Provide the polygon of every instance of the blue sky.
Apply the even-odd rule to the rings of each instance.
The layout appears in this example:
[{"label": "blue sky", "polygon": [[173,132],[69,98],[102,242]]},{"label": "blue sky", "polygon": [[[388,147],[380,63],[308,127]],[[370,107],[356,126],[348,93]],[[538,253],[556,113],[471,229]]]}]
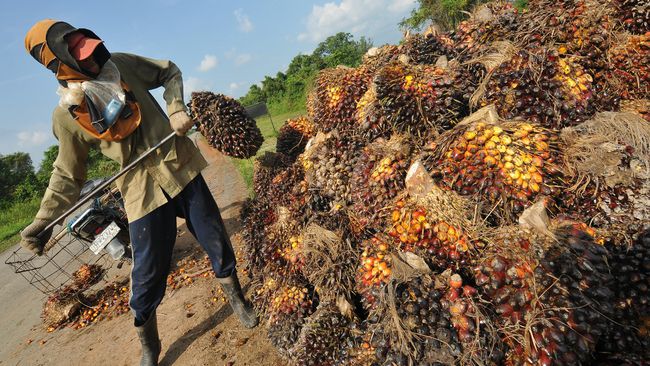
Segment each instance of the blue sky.
[{"label": "blue sky", "polygon": [[[4,3],[0,15],[0,69],[4,71],[0,76],[0,154],[9,154],[18,151],[29,152],[37,167],[42,158],[43,150],[57,142],[51,134],[51,112],[58,102],[56,92],[57,84],[52,73],[33,60],[24,49],[24,34],[38,20],[49,18],[66,21],[76,27],[90,28],[103,39],[109,51],[134,53],[149,57],[173,60],[183,72],[186,95],[193,90],[210,90],[237,97],[245,94],[249,86],[278,71],[284,71],[293,57],[300,53],[310,53],[320,41],[337,32],[344,31],[371,38],[375,45],[398,42],[401,36],[397,23],[415,7],[416,0],[370,0],[192,1],[169,0],[151,1],[122,1],[118,0],[98,2],[87,1],[9,1]],[[161,100],[162,89],[153,93]]]}]

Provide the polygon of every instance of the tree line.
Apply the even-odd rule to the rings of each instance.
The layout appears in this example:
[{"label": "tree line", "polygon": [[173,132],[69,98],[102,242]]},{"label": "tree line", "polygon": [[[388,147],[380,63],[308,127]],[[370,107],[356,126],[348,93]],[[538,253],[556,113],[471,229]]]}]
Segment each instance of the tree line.
[{"label": "tree line", "polygon": [[311,86],[318,72],[323,69],[341,65],[356,67],[361,63],[363,55],[372,47],[372,41],[362,36],[357,40],[349,33],[341,32],[329,37],[319,44],[311,54],[300,54],[294,57],[285,72],[279,72],[274,76],[265,76],[260,85],[256,84],[251,85],[246,95],[240,98],[240,102],[245,106],[251,105],[260,102],[265,102],[273,114],[304,109],[307,92]]},{"label": "tree line", "polygon": [[[18,152],[7,155],[0,155],[0,208],[8,207],[15,203],[41,197],[47,187],[58,152],[58,145],[53,145],[44,152],[44,157],[40,165],[39,169],[35,169],[31,157],[26,152]],[[96,147],[89,151],[87,162],[87,180],[111,175],[119,169],[119,164],[103,156]]]}]

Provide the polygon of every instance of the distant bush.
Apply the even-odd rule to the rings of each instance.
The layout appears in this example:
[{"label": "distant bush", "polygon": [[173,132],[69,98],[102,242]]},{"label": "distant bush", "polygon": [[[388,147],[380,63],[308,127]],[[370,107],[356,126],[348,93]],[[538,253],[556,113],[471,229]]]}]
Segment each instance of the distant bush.
[{"label": "distant bush", "polygon": [[301,54],[294,57],[285,72],[279,72],[274,76],[265,76],[260,85],[256,84],[251,85],[247,94],[240,98],[240,102],[246,106],[261,102],[266,102],[272,115],[303,109],[306,101],[306,94],[311,87],[317,73],[322,69],[344,65],[354,67],[360,64],[363,56],[372,45],[371,41],[363,37],[356,41],[351,34],[341,32],[329,37],[318,45],[312,54],[308,55]]}]

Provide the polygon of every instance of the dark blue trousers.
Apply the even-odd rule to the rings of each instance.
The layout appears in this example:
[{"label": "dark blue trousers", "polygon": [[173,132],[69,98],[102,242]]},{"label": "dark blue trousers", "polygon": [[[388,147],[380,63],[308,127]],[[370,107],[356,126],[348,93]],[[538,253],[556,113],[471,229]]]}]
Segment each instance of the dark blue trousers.
[{"label": "dark blue trousers", "polygon": [[167,277],[170,269],[172,253],[177,233],[176,217],[184,218],[189,230],[207,253],[211,261],[216,277],[221,278],[230,276],[235,269],[236,261],[232,247],[217,205],[202,176],[200,174],[183,189],[180,194],[173,198],[168,197],[168,202],[145,216],[129,224],[131,243],[133,254],[133,265],[131,273],[131,291],[130,306],[135,316],[136,326],[144,323],[160,304],[165,293]]}]

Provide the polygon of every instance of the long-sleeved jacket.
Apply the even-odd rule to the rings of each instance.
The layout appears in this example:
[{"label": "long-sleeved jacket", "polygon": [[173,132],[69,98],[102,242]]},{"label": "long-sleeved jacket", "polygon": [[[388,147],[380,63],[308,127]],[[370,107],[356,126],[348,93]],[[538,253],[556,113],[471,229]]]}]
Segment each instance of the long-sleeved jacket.
[{"label": "long-sleeved jacket", "polygon": [[[149,91],[162,86],[165,90],[163,96],[167,105],[167,115],[186,109],[184,104],[181,72],[172,62],[152,59],[125,53],[112,53],[111,58],[119,70],[123,81],[127,84],[140,106],[142,116],[140,125],[131,135],[117,142],[102,141],[90,135],[75,121],[68,110],[58,107],[54,110],[52,120],[54,134],[59,143],[59,151],[49,183],[36,218],[52,220],[56,218],[75,203],[86,178],[88,150],[95,144],[105,156],[125,166],[173,132],[166,115]],[[171,197],[176,196],[208,164],[189,138],[176,136],[115,182],[124,198],[127,215],[130,222],[137,220],[167,202],[164,192]]]}]

